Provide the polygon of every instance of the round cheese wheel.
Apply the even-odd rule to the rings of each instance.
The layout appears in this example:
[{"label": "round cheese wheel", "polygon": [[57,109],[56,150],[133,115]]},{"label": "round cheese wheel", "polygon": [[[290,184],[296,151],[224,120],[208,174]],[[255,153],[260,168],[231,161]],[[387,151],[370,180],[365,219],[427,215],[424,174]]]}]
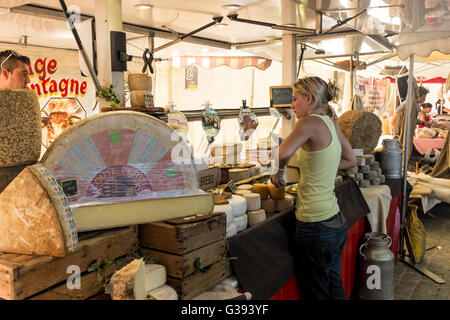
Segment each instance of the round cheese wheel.
[{"label": "round cheese wheel", "polygon": [[242,196],[245,194],[248,194],[253,192],[249,190],[238,190],[237,189],[236,194]]},{"label": "round cheese wheel", "polygon": [[233,210],[231,205],[230,204],[227,204],[223,205],[215,205],[212,213],[223,212],[226,214],[226,219],[227,223],[234,221],[233,220]]},{"label": "round cheese wheel", "polygon": [[167,284],[152,290],[148,292],[148,295],[152,296],[154,299],[159,300],[178,300],[178,297],[177,293],[174,288],[173,288]]},{"label": "round cheese wheel", "polygon": [[266,213],[273,213],[277,211],[277,205],[276,200],[270,199],[264,199],[261,201],[261,205],[262,209],[264,209]]},{"label": "round cheese wheel", "polygon": [[233,219],[236,225],[237,231],[238,233],[246,229],[247,229],[248,225],[248,218],[247,214],[244,214],[244,215],[237,217],[236,217]]},{"label": "round cheese wheel", "polygon": [[284,187],[278,188],[274,186],[276,185],[268,185],[269,191],[269,197],[275,200],[280,200],[284,198],[285,196],[285,189]]},{"label": "round cheese wheel", "polygon": [[249,226],[253,226],[254,225],[262,222],[266,220],[266,214],[264,210],[262,209],[254,211],[248,211],[247,216],[248,214],[248,222]]},{"label": "round cheese wheel", "polygon": [[229,204],[232,208],[233,216],[236,217],[242,216],[242,215],[246,213],[247,209],[247,203],[245,199],[241,196],[237,195],[232,195],[231,199],[227,199],[229,203],[228,206]]},{"label": "round cheese wheel", "polygon": [[233,221],[234,222],[227,223],[226,228],[226,238],[229,238],[237,234],[237,226],[235,222]]},{"label": "round cheese wheel", "polygon": [[286,198],[279,200],[276,201],[277,205],[277,209],[278,211],[282,211],[294,207],[295,202],[293,197],[286,197]]},{"label": "round cheese wheel", "polygon": [[244,199],[246,200],[247,204],[247,209],[248,211],[252,211],[259,210],[261,207],[261,198],[259,194],[255,193],[250,193],[248,194],[244,194]]},{"label": "round cheese wheel", "polygon": [[229,178],[235,182],[236,182],[250,178],[249,177],[249,169],[230,169],[229,172]]},{"label": "round cheese wheel", "polygon": [[130,91],[141,90],[152,90],[152,82],[150,77],[146,74],[139,73],[137,74],[130,73],[128,76],[128,86]]},{"label": "round cheese wheel", "polygon": [[238,185],[238,190],[250,190],[248,191],[252,192],[254,191],[253,186],[252,184],[243,184],[239,186]]},{"label": "round cheese wheel", "polygon": [[144,95],[147,94],[147,95],[151,95],[151,91],[147,90],[135,90],[130,92],[130,98],[131,106],[134,107],[144,107],[145,105],[145,99]]},{"label": "round cheese wheel", "polygon": [[269,196],[269,186],[266,184],[258,183],[253,184],[254,192],[259,194],[262,200],[263,199],[267,199]]}]

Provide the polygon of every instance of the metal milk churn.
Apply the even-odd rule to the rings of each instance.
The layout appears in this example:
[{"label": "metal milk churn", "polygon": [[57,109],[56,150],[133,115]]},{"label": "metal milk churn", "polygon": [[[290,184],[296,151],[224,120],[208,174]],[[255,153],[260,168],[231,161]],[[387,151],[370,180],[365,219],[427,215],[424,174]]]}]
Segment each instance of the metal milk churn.
[{"label": "metal milk churn", "polygon": [[392,243],[392,240],[387,234],[372,232],[364,235],[362,244],[359,249],[360,257],[360,271],[358,297],[362,300],[394,300],[394,255],[389,248]]},{"label": "metal milk churn", "polygon": [[380,166],[385,177],[389,179],[400,179],[402,176],[402,151],[399,147],[399,140],[395,139],[384,139],[382,143],[383,143],[383,149],[381,153],[380,162]]}]

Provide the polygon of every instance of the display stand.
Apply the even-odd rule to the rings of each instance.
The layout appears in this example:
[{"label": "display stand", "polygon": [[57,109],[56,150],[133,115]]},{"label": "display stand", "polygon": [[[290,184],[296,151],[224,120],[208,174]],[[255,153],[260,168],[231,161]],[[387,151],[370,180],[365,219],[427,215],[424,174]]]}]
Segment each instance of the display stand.
[{"label": "display stand", "polygon": [[[405,263],[412,268],[428,277],[437,283],[442,284],[446,282],[444,280],[422,266],[418,265],[414,253],[412,246],[411,238],[405,223],[405,218],[407,202],[407,195],[406,191],[407,187],[407,174],[409,147],[410,121],[410,117],[412,105],[413,78],[414,56],[410,54],[410,69],[408,91],[408,103],[406,131],[406,137],[404,145],[405,145],[403,161],[403,193],[401,217],[400,242],[399,251],[399,260]],[[405,254],[404,244],[405,242],[408,249],[409,257]]]}]

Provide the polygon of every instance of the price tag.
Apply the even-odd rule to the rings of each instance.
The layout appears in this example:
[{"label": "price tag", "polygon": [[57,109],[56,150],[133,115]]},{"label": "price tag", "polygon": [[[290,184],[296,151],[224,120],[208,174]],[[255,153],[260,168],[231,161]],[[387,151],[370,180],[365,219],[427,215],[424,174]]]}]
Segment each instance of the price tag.
[{"label": "price tag", "polygon": [[230,180],[232,181],[229,181],[227,185],[230,190],[234,195],[238,189],[238,186],[233,182],[235,181]]},{"label": "price tag", "polygon": [[282,118],[281,117],[281,115],[276,108],[269,108],[269,111],[271,115],[278,119]]},{"label": "price tag", "polygon": [[72,198],[70,197],[78,196],[78,192],[77,181],[74,177],[74,179],[61,180],[57,180],[64,192],[67,198]]},{"label": "price tag", "polygon": [[152,94],[144,94],[145,108],[152,108],[154,107],[154,103],[153,96]]}]

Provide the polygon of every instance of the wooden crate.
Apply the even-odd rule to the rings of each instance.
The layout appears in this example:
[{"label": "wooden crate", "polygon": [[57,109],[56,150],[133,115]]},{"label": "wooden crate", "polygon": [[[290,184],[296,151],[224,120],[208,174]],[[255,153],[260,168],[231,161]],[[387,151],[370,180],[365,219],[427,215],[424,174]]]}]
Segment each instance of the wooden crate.
[{"label": "wooden crate", "polygon": [[[138,247],[138,234],[136,226],[132,226],[123,228],[83,233],[79,233],[79,250],[72,254],[62,258],[13,254],[4,253],[0,255],[0,298],[10,300],[24,299],[32,296],[56,285],[67,281],[71,274],[67,274],[67,268],[72,265],[78,266],[82,274],[92,265],[97,261],[102,264],[132,252]],[[92,284],[93,274],[87,277]]]},{"label": "wooden crate", "polygon": [[141,247],[182,255],[215,242],[225,239],[226,235],[226,217],[224,213],[217,215],[213,215],[209,219],[197,222],[178,225],[174,225],[163,222],[145,224],[140,226],[139,234]]},{"label": "wooden crate", "polygon": [[226,279],[226,265],[225,261],[221,261],[212,265],[209,270],[203,273],[198,272],[192,275],[182,279],[179,279],[171,277],[167,277],[167,284],[173,287],[176,291],[178,295],[180,300],[188,300],[193,298],[203,292],[213,287],[218,283]]},{"label": "wooden crate", "polygon": [[226,244],[225,240],[220,240],[216,242],[182,255],[178,255],[150,249],[141,248],[141,256],[147,256],[156,257],[158,261],[157,263],[164,265],[166,268],[168,276],[180,279],[186,277],[195,273],[198,269],[196,266],[196,261],[198,258],[201,266],[208,266],[218,261],[223,260],[226,256]]}]

